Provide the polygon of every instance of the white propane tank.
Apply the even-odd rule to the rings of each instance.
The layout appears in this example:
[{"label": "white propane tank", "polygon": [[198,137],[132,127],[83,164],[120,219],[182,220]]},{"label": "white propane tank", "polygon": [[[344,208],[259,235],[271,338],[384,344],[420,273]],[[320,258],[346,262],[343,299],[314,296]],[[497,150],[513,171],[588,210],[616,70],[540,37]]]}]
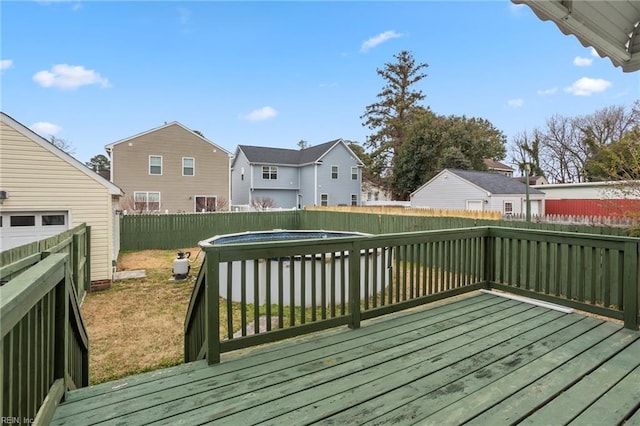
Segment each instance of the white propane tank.
[{"label": "white propane tank", "polygon": [[187,279],[190,269],[189,261],[188,259],[192,253],[188,252],[177,251],[178,258],[173,261],[173,273],[174,279],[178,280]]}]

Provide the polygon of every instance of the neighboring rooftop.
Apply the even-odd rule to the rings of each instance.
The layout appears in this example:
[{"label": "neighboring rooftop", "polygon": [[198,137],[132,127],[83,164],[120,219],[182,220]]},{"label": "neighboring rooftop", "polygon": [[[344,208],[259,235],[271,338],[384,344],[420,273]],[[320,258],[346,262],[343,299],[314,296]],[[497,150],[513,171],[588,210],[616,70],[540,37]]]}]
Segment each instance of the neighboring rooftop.
[{"label": "neighboring rooftop", "polygon": [[[502,174],[487,172],[452,169],[446,169],[450,172],[493,194],[524,194],[526,191],[526,185],[523,183]],[[545,194],[541,191],[534,188],[530,188],[530,194]]]},{"label": "neighboring rooftop", "polygon": [[483,159],[483,162],[488,169],[491,170],[508,172],[512,172],[515,170],[509,166],[502,163],[496,160],[490,159]]},{"label": "neighboring rooftop", "polygon": [[344,143],[343,139],[337,139],[325,143],[298,150],[245,145],[239,145],[238,149],[242,151],[250,163],[267,164],[274,164],[300,166],[306,164],[310,164],[321,160],[324,155],[334,146],[339,143]]}]

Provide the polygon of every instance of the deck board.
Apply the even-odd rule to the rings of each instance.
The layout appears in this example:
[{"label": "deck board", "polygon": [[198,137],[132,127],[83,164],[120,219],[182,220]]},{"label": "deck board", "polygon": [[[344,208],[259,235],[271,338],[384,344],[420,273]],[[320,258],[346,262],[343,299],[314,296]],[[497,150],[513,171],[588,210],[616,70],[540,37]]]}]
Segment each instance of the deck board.
[{"label": "deck board", "polygon": [[[285,424],[456,424],[469,421],[478,424],[502,424],[521,421],[533,424],[565,422],[597,418],[600,424],[614,424],[628,418],[631,424],[640,422],[638,413],[640,369],[640,333],[624,329],[619,325],[576,314],[568,314],[492,295],[478,293],[434,306],[429,306],[364,322],[360,329],[339,328],[234,354],[226,354],[221,364],[208,366],[202,361],[174,367],[70,392],[67,400],[58,407],[52,424],[64,425],[103,424]],[[616,410],[602,409],[613,401],[619,406]]]}]

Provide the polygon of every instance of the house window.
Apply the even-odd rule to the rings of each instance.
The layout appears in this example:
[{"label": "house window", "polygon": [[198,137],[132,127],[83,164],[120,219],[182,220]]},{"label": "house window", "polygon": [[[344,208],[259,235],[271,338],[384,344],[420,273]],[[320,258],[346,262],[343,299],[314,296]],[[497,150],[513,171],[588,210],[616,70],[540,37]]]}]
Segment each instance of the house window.
[{"label": "house window", "polygon": [[195,212],[215,212],[217,205],[217,198],[214,196],[195,196]]},{"label": "house window", "polygon": [[357,194],[352,194],[351,197],[351,205],[353,206],[357,206],[358,204],[358,198]]},{"label": "house window", "polygon": [[149,174],[152,175],[162,175],[162,156],[149,155]]},{"label": "house window", "polygon": [[513,203],[511,202],[505,202],[504,205],[504,214],[507,215],[512,215],[513,213]]},{"label": "house window", "polygon": [[10,226],[13,227],[20,227],[35,226],[35,216],[33,215],[17,215],[15,216],[11,216],[10,219]]},{"label": "house window", "polygon": [[134,192],[134,209],[137,211],[158,211],[160,208],[160,192]]},{"label": "house window", "polygon": [[321,194],[321,206],[328,206],[328,194]]},{"label": "house window", "polygon": [[182,160],[182,175],[185,176],[194,176],[195,174],[195,159],[191,157],[183,157]]},{"label": "house window", "polygon": [[278,168],[275,166],[263,166],[262,169],[262,178],[266,180],[277,180]]},{"label": "house window", "polygon": [[45,226],[49,226],[64,225],[65,223],[65,216],[63,215],[43,215],[42,218],[42,225]]},{"label": "house window", "polygon": [[335,165],[331,167],[331,179],[338,179],[338,166]]},{"label": "house window", "polygon": [[358,180],[358,167],[352,167],[351,170],[351,179],[354,180]]}]

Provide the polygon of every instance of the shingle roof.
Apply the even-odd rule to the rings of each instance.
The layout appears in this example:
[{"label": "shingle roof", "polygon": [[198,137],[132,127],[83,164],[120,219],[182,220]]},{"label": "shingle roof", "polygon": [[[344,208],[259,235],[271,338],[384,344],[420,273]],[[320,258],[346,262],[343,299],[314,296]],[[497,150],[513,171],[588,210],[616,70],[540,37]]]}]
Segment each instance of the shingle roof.
[{"label": "shingle roof", "polygon": [[509,166],[502,163],[498,161],[491,159],[483,159],[483,162],[487,167],[489,169],[509,171],[514,171],[514,169]]},{"label": "shingle roof", "polygon": [[[495,173],[453,169],[448,169],[448,171],[460,177],[493,194],[526,194],[526,185],[500,173]],[[529,188],[530,194],[545,194],[541,191],[534,188]]]},{"label": "shingle roof", "polygon": [[300,150],[264,147],[244,145],[237,146],[245,155],[250,163],[269,164],[296,165],[308,164],[318,161],[332,147],[342,139],[338,139]]}]

